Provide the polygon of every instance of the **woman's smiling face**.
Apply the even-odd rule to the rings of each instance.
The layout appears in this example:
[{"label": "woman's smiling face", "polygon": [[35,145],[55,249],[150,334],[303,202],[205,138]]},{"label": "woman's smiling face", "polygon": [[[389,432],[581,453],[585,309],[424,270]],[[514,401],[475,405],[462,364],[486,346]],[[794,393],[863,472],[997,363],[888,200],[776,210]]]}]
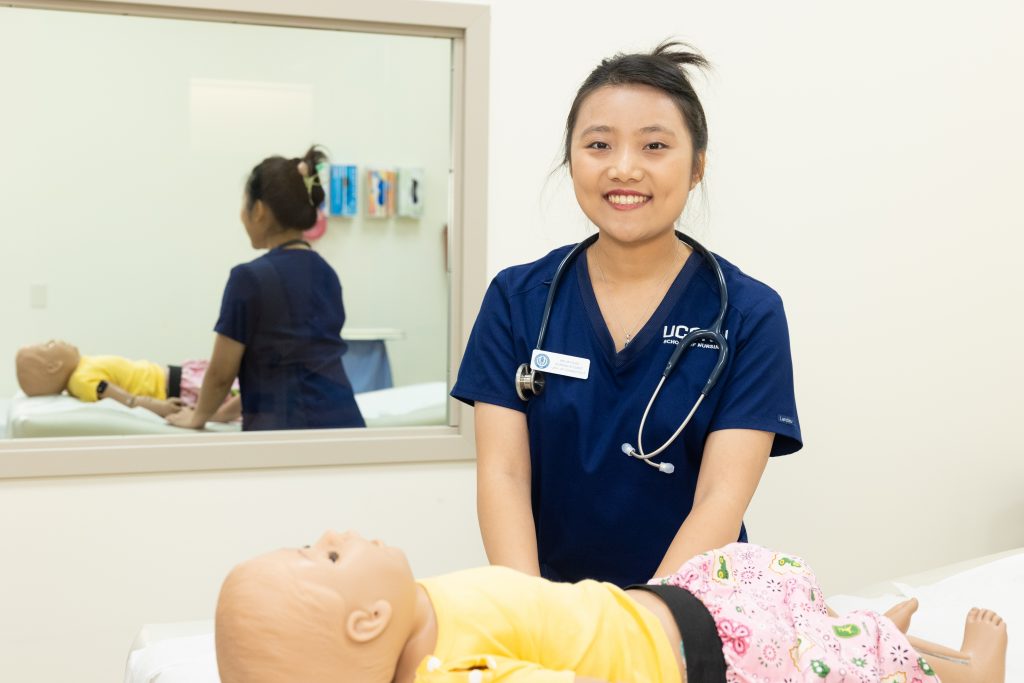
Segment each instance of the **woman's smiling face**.
[{"label": "woman's smiling face", "polygon": [[570,167],[576,198],[583,211],[605,236],[624,243],[645,241],[671,231],[685,207],[690,190],[700,181],[703,158],[695,164],[691,137],[681,111],[670,97],[656,88],[640,85],[601,86],[582,102],[572,135]]}]

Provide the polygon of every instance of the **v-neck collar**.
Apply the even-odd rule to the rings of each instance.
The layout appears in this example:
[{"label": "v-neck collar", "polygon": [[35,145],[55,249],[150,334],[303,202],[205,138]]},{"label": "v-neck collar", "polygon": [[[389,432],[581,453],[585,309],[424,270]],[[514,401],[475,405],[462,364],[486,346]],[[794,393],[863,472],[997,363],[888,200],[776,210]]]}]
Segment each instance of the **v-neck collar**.
[{"label": "v-neck collar", "polygon": [[590,278],[587,258],[577,258],[575,265],[578,287],[594,333],[608,361],[616,368],[625,366],[643,350],[657,334],[669,312],[675,307],[700,263],[701,259],[694,249],[690,254],[658,306],[627,346],[620,351],[616,352],[613,338],[601,312]]}]

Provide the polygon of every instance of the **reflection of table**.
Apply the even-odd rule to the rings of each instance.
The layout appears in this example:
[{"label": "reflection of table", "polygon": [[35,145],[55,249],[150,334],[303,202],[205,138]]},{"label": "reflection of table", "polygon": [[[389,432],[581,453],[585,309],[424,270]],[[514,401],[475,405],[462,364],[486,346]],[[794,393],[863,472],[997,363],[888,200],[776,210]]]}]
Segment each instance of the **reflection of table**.
[{"label": "reflection of table", "polygon": [[385,342],[389,340],[399,340],[404,338],[404,332],[394,328],[343,328],[341,335],[348,348],[342,359],[344,367],[355,393],[359,393],[393,387],[393,380]]}]

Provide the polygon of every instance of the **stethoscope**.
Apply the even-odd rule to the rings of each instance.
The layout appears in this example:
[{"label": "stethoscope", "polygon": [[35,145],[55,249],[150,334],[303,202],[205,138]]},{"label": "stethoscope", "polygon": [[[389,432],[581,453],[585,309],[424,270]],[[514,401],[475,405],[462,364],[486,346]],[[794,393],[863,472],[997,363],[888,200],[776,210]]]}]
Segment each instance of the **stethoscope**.
[{"label": "stethoscope", "polygon": [[[643,414],[637,436],[639,451],[628,443],[623,443],[621,449],[627,455],[640,460],[664,473],[671,474],[674,470],[674,465],[666,462],[656,462],[651,459],[662,453],[674,442],[691,420],[704,399],[715,385],[725,365],[728,354],[728,344],[721,330],[728,307],[728,294],[724,275],[715,257],[696,240],[676,230],[676,236],[700,255],[711,269],[717,280],[720,297],[720,309],[710,328],[690,330],[681,340],[669,360]],[[695,403],[679,427],[665,443],[651,453],[645,453],[642,441],[644,426],[654,402],[665,382],[691,344],[704,340],[718,346],[718,357],[706,383]],[[542,350],[545,336],[556,293],[562,277],[578,256],[598,239],[599,233],[591,236],[576,245],[560,262],[551,281],[542,316],[537,342],[535,349]],[[522,363],[516,371],[515,384],[516,393],[521,400],[526,401],[542,392],[545,382],[543,373],[530,367],[530,363]]]}]

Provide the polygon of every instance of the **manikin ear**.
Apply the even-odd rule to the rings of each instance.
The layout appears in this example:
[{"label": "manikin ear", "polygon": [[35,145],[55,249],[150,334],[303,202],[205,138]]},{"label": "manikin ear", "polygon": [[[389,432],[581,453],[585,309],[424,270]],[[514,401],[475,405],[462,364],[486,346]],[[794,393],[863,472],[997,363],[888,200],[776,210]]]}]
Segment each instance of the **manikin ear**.
[{"label": "manikin ear", "polygon": [[368,642],[379,636],[389,625],[392,614],[392,606],[387,600],[377,600],[369,610],[355,610],[349,614],[346,625],[346,633],[354,642],[363,643]]},{"label": "manikin ear", "polygon": [[64,360],[55,360],[50,362],[46,366],[46,372],[49,374],[54,375],[61,371],[64,366]]},{"label": "manikin ear", "polygon": [[705,172],[706,156],[706,150],[698,153],[693,166],[690,188],[692,191],[701,181]]}]

